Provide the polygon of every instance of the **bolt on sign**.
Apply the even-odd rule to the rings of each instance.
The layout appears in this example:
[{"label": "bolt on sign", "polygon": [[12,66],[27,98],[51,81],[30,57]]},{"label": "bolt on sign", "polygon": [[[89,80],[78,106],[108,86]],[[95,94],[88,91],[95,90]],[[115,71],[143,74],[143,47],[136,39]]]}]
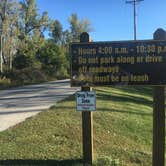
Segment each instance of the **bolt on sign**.
[{"label": "bolt on sign", "polygon": [[72,58],[71,59],[71,86],[82,86],[88,83],[88,85],[92,86],[97,85],[155,85],[162,85],[166,84],[166,41],[150,40],[145,40],[139,41],[131,41],[109,42],[100,42],[78,43],[72,43],[70,46]]},{"label": "bolt on sign", "polygon": [[96,92],[94,91],[80,91],[76,92],[76,110],[79,111],[95,111],[96,109]]}]

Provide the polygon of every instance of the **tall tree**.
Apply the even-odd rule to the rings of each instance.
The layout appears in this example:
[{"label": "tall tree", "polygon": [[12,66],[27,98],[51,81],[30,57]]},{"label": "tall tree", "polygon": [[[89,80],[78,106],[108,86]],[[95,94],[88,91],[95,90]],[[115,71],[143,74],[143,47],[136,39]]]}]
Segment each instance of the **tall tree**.
[{"label": "tall tree", "polygon": [[[20,1],[20,18],[18,23],[19,29],[19,48],[17,52],[17,56],[22,58],[29,59],[28,57],[32,58],[30,62],[34,63],[35,61],[35,57],[37,53],[41,47],[45,40],[43,34],[48,25],[48,16],[47,12],[43,12],[43,13],[41,16],[38,12],[36,2],[35,0],[22,0],[24,1]],[[34,64],[29,64],[30,66]]]},{"label": "tall tree", "polygon": [[63,43],[62,42],[63,28],[61,24],[58,20],[53,20],[55,21],[51,21],[49,28],[50,29],[50,33],[49,34],[51,38],[55,43],[59,44]]},{"label": "tall tree", "polygon": [[1,66],[1,73],[3,70],[3,63],[4,63],[8,66],[6,67],[12,69],[12,62],[13,56],[16,50],[17,46],[17,24],[16,24],[18,19],[19,13],[19,6],[17,0],[2,0],[0,3],[0,40],[1,38],[0,43],[1,47],[0,48]]},{"label": "tall tree", "polygon": [[20,19],[21,17],[19,24],[20,29],[23,36],[21,37],[25,37],[27,36],[31,37],[33,35],[33,31],[36,29],[41,30],[42,27],[46,27],[48,24],[48,16],[47,12],[43,12],[42,16],[41,17],[38,13],[36,2],[35,0],[22,0],[24,1],[20,1],[21,8]]},{"label": "tall tree", "polygon": [[88,19],[79,20],[79,19],[76,13],[75,13],[71,14],[71,15],[68,20],[70,25],[71,35],[71,40],[74,42],[79,41],[79,37],[82,32],[91,32],[93,29],[91,26],[90,20]]},{"label": "tall tree", "polygon": [[89,20],[90,19],[85,19],[79,20],[79,19],[76,13],[74,13],[68,18],[69,26],[70,24],[70,28],[68,31],[68,29],[64,31],[63,30],[62,37],[62,47],[65,53],[67,61],[67,66],[66,64],[67,68],[69,74],[70,70],[70,58],[69,47],[69,43],[74,42],[78,42],[80,38],[80,34],[83,32],[88,32],[88,33],[92,31],[93,29]]},{"label": "tall tree", "polygon": [[53,76],[63,77],[67,71],[66,68],[66,58],[63,51],[60,46],[59,46],[52,40],[47,40],[45,43],[45,44],[41,50],[40,51],[37,57],[40,62],[41,62],[42,66],[42,68],[48,75]]}]

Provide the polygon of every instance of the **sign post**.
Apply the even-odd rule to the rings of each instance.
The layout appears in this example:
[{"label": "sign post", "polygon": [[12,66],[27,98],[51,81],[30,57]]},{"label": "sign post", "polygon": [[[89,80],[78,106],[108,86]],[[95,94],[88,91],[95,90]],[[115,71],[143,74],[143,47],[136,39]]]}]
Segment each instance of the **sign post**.
[{"label": "sign post", "polygon": [[[72,56],[71,71],[71,86],[81,86],[81,89],[83,92],[88,91],[92,91],[90,86],[95,85],[101,86],[108,85],[154,85],[154,91],[153,98],[154,102],[153,109],[153,158],[152,160],[153,166],[164,166],[165,161],[165,97],[166,73],[166,33],[163,29],[158,29],[154,34],[154,40],[147,40],[107,42],[89,42],[89,34],[85,32],[81,34],[79,43],[72,43],[70,47]],[[88,109],[82,112],[82,124],[83,146],[83,155],[84,163],[92,165],[93,155],[93,113],[89,110],[87,110],[91,107],[84,107]],[[81,103],[80,106],[84,104]]]},{"label": "sign post", "polygon": [[[83,111],[82,114],[82,130],[83,152],[83,158],[84,164],[88,164],[92,165],[93,157],[93,113],[90,111]],[[84,32],[85,33],[82,33],[80,37],[80,41],[81,43],[88,42],[89,42],[90,38],[89,40],[89,34]],[[81,91],[91,91],[92,88],[91,87],[87,85],[83,85],[81,88]]]},{"label": "sign post", "polygon": [[[152,163],[153,161],[153,166],[164,166],[165,160],[165,87],[163,86],[156,86],[154,87],[153,98],[154,102],[153,111],[153,156]],[[166,33],[164,30],[160,29],[158,29],[154,34],[154,40],[166,40]]]}]

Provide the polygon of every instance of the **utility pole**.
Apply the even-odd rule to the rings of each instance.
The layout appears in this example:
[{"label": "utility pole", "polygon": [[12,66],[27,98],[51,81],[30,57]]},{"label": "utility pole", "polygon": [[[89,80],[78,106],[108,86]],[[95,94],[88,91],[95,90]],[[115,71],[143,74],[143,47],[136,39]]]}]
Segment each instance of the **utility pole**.
[{"label": "utility pole", "polygon": [[129,0],[131,1],[126,1],[127,4],[133,4],[133,6],[134,12],[133,10],[134,18],[134,40],[138,39],[137,38],[137,32],[136,19],[136,6],[138,2],[145,1],[143,0]]}]

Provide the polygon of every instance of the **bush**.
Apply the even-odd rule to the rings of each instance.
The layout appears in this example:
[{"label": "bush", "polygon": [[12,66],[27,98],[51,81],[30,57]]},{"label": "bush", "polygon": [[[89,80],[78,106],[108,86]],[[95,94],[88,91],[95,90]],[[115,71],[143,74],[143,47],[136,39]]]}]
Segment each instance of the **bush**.
[{"label": "bush", "polygon": [[0,76],[0,89],[5,89],[3,88],[10,87],[11,86],[11,82],[10,79],[3,77],[1,78]]},{"label": "bush", "polygon": [[94,166],[122,166],[122,165],[119,160],[120,159],[112,159],[111,157],[105,156],[101,156],[103,157],[98,158],[94,164]]},{"label": "bush", "polygon": [[67,60],[64,53],[62,49],[52,41],[50,40],[49,39],[46,43],[38,53],[37,57],[36,57],[41,64],[42,69],[48,76],[59,77],[66,77],[67,75]]},{"label": "bush", "polygon": [[34,68],[24,68],[26,69],[18,70],[14,70],[8,74],[8,78],[10,78],[12,82],[12,84],[19,85],[29,84],[34,83],[38,83],[42,82],[47,81],[47,76],[46,78],[45,73],[43,73],[40,69]]},{"label": "bush", "polygon": [[13,67],[18,70],[21,69],[19,70],[23,69],[28,68],[34,65],[35,59],[33,57],[20,54],[16,54],[18,55],[14,58],[13,63]]}]

